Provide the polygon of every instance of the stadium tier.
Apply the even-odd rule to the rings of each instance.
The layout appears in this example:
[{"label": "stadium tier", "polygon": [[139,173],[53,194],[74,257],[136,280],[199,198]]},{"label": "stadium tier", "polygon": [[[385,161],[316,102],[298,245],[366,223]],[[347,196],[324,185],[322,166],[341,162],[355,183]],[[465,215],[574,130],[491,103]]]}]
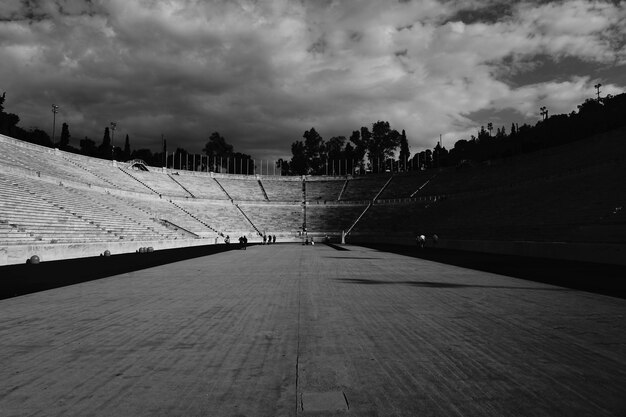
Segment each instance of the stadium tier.
[{"label": "stadium tier", "polygon": [[21,263],[35,254],[46,260],[100,255],[105,249],[115,253],[133,252],[145,245],[160,249],[221,243],[227,234],[234,242],[241,234],[258,243],[263,233],[279,235],[282,241],[300,241],[306,234],[314,237],[329,235],[338,240],[345,233],[350,242],[385,240],[402,243],[414,243],[415,234],[439,235],[442,245],[451,247],[462,241],[501,242],[546,242],[562,244],[607,244],[622,248],[626,241],[626,189],[621,180],[626,174],[626,154],[622,131],[565,146],[488,164],[473,164],[416,172],[375,174],[337,177],[233,175],[174,170],[92,158],[26,143],[0,135],[0,264]]}]

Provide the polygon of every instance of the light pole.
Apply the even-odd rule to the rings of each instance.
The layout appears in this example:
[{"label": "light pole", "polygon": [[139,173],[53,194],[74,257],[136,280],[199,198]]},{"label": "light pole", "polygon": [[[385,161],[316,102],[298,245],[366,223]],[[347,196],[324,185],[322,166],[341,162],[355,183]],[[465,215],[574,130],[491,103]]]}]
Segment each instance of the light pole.
[{"label": "light pole", "polygon": [[114,154],[114,138],[116,127],[116,122],[110,122],[112,134],[111,137],[112,155],[112,160],[115,159]]},{"label": "light pole", "polygon": [[599,83],[595,85],[594,84],[594,88],[596,88],[597,92],[597,101],[600,102],[600,87],[603,85]]},{"label": "light pole", "polygon": [[543,120],[546,120],[548,116],[548,109],[544,106],[543,105],[540,109],[540,113],[543,117]]},{"label": "light pole", "polygon": [[55,141],[55,130],[56,114],[59,110],[59,106],[54,104],[52,104],[53,121],[52,140],[53,145]]}]

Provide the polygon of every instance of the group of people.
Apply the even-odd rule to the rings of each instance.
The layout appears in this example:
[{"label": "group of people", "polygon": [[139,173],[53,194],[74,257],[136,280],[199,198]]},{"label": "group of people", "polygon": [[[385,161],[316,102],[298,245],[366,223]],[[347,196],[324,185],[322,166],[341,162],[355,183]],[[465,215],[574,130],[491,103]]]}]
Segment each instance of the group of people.
[{"label": "group of people", "polygon": [[[263,245],[276,243],[276,235],[271,235],[263,234],[262,238],[263,242]],[[241,249],[246,250],[248,242],[248,238],[244,235],[238,238],[239,244]],[[224,241],[226,245],[230,245],[230,237],[231,236],[227,235],[224,237]],[[217,244],[217,240],[216,238],[216,242]]]},{"label": "group of people", "polygon": [[[422,234],[417,234],[416,239],[417,246],[421,249],[425,248],[426,242],[426,236]],[[433,234],[432,238],[433,246],[437,246],[437,245],[439,238],[437,234]]]},{"label": "group of people", "polygon": [[246,250],[248,241],[247,237],[244,235],[242,236],[240,236],[239,239],[240,248],[244,250]]},{"label": "group of people", "polygon": [[263,234],[263,244],[269,244],[276,243],[276,235],[269,235]]}]

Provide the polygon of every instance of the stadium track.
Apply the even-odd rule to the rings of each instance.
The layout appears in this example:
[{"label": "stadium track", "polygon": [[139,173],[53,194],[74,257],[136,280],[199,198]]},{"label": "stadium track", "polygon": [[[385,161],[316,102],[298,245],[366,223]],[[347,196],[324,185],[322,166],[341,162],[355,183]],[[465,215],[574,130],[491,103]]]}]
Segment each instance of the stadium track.
[{"label": "stadium track", "polygon": [[626,415],[626,401],[622,392],[626,382],[626,300],[355,246],[339,251],[324,245],[308,246],[285,244],[222,252],[8,299],[0,300],[0,356],[3,366],[0,390],[0,415],[99,416],[283,416],[310,415],[411,416],[531,416]]}]

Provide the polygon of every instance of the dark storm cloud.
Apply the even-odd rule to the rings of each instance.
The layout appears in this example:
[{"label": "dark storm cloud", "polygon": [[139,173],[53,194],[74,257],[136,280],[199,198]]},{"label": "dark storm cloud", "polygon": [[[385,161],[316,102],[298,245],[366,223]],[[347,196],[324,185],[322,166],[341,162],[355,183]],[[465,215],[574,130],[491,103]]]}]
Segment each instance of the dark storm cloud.
[{"label": "dark storm cloud", "polygon": [[[395,2],[291,1],[107,0],[8,1],[0,2],[1,91],[7,90],[7,110],[20,114],[23,126],[48,126],[52,102],[62,106],[58,118],[69,123],[74,145],[86,134],[99,142],[104,128],[112,121],[118,122],[118,135],[130,134],[132,146],[158,148],[162,132],[170,144],[199,152],[211,131],[219,131],[239,150],[260,157],[288,157],[291,143],[313,126],[326,138],[345,134],[378,120],[389,120],[394,128],[406,129],[413,151],[432,145],[441,132],[451,141],[474,133],[480,117],[534,119],[538,104],[549,105],[552,112],[569,112],[589,94],[601,75],[607,94],[623,90],[623,78],[610,79],[626,61],[624,42],[626,19],[623,4],[577,0],[564,2],[445,1]],[[543,69],[552,76],[536,75]]]}]

